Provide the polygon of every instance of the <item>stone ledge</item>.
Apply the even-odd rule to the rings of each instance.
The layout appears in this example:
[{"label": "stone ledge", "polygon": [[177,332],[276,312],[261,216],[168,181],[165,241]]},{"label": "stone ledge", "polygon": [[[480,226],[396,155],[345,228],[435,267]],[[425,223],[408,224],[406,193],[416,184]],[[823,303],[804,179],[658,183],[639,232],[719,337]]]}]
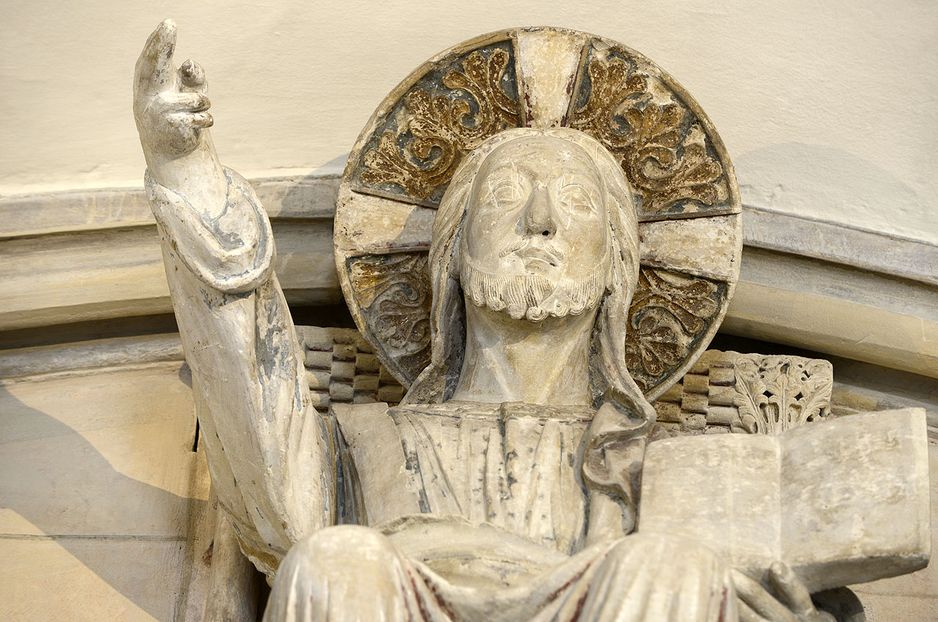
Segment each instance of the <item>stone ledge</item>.
[{"label": "stone ledge", "polygon": [[926,242],[828,221],[811,219],[796,215],[762,208],[745,206],[743,219],[744,241],[747,246],[788,253],[854,267],[873,272],[914,280],[938,286],[938,246]]},{"label": "stone ledge", "polygon": [[[155,335],[115,338],[37,347],[0,350],[0,386],[72,376],[89,376],[107,371],[165,365],[176,368],[183,364],[184,356],[178,333],[164,333]],[[296,330],[304,347],[305,365],[312,395],[320,412],[325,412],[331,402],[355,402],[359,398],[395,403],[401,399],[403,390],[378,362],[357,330],[344,328],[297,326]],[[852,360],[830,357],[833,365],[834,386],[830,407],[835,415],[912,407],[926,408],[931,442],[938,445],[938,390],[924,377]],[[717,421],[721,414],[733,415],[734,409],[722,409],[726,399],[710,384],[721,386],[729,383],[730,375],[721,375],[715,360],[728,355],[712,350],[707,352],[682,380],[659,398],[656,408],[662,421],[669,422],[669,409],[694,414],[692,399],[685,400],[685,392],[703,394],[705,409],[700,411],[714,417],[714,423],[725,426],[732,422]],[[747,349],[761,350],[759,343],[746,343]],[[706,384],[695,383],[706,369]]]},{"label": "stone ledge", "polygon": [[[726,333],[790,345],[938,378],[938,245],[757,208],[744,208],[744,249],[740,282],[722,330]],[[157,236],[142,189],[110,189],[35,195],[0,197],[0,280],[7,286],[0,307],[0,331],[37,330],[61,324],[172,313]],[[289,303],[296,305],[333,304],[342,300],[332,255],[332,221],[339,177],[331,174],[253,180],[260,197],[271,216],[279,251],[277,269]]]},{"label": "stone ledge", "polygon": [[[854,226],[753,206],[744,206],[744,239],[747,246],[804,256],[931,284],[938,285],[938,245]],[[0,197],[0,242],[17,238],[149,226],[155,224],[142,188],[97,189]],[[332,172],[307,176],[265,177],[251,180],[272,221],[287,220],[332,220],[340,177]]]},{"label": "stone ledge", "polygon": [[[18,238],[156,225],[142,188],[108,188],[0,197],[0,241]],[[258,178],[250,181],[272,220],[332,220],[340,177],[335,174],[324,174],[299,177]]]}]

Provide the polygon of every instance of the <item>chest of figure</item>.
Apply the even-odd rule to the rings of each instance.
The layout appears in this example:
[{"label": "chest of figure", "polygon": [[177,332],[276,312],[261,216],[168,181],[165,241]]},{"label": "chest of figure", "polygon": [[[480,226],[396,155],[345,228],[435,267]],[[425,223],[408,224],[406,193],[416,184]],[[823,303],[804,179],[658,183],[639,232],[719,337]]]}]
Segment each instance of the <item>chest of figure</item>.
[{"label": "chest of figure", "polygon": [[553,409],[538,411],[526,406],[454,406],[444,405],[393,408],[383,413],[338,417],[354,465],[357,488],[367,510],[367,523],[378,528],[410,514],[428,514],[438,517],[457,517],[473,524],[488,524],[569,554],[583,538],[586,519],[586,496],[581,477],[581,441],[590,419],[590,413]]}]

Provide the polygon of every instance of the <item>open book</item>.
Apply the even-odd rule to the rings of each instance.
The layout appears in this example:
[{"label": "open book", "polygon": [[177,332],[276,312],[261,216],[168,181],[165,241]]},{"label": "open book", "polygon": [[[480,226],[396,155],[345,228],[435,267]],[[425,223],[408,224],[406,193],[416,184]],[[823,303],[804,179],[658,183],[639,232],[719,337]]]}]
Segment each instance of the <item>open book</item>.
[{"label": "open book", "polygon": [[649,444],[644,462],[638,531],[686,535],[725,555],[732,566],[762,581],[773,560],[787,562],[812,592],[907,573],[927,566],[930,547],[928,465],[925,411],[913,408],[848,416],[798,427],[776,436],[739,434],[688,436],[667,439]]}]

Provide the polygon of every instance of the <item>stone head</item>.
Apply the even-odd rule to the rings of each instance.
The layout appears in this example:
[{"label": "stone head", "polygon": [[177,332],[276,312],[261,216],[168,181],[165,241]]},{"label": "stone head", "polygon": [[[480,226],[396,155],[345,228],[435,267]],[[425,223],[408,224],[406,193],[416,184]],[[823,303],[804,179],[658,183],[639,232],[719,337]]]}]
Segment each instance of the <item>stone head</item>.
[{"label": "stone head", "polygon": [[589,312],[596,315],[595,325],[595,394],[598,402],[609,386],[634,385],[624,365],[624,343],[628,309],[637,281],[639,261],[637,217],[631,190],[619,163],[599,142],[584,133],[567,128],[507,130],[488,139],[463,159],[443,197],[435,218],[430,258],[432,292],[431,325],[431,363],[409,392],[409,401],[441,401],[458,378],[465,340],[465,305],[471,304],[506,313],[533,326],[546,318]]},{"label": "stone head", "polygon": [[467,299],[477,305],[508,312],[513,318],[539,321],[549,316],[560,317],[595,307],[611,280],[612,233],[609,224],[606,187],[601,171],[589,153],[576,142],[557,136],[535,134],[521,136],[500,144],[484,157],[472,182],[467,199],[459,253],[460,280]]}]

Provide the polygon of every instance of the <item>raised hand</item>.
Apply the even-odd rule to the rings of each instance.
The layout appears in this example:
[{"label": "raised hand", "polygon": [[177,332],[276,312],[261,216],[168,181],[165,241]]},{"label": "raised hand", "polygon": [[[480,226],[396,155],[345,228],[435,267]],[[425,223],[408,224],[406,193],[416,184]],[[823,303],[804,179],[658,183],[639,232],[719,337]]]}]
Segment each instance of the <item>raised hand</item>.
[{"label": "raised hand", "polygon": [[159,25],[149,37],[136,63],[134,83],[134,115],[150,174],[160,183],[191,197],[193,201],[213,206],[224,189],[224,176],[207,129],[212,126],[213,120],[208,111],[211,103],[205,93],[205,75],[201,67],[189,59],[177,71],[172,63],[176,42],[176,25],[169,19]]}]

